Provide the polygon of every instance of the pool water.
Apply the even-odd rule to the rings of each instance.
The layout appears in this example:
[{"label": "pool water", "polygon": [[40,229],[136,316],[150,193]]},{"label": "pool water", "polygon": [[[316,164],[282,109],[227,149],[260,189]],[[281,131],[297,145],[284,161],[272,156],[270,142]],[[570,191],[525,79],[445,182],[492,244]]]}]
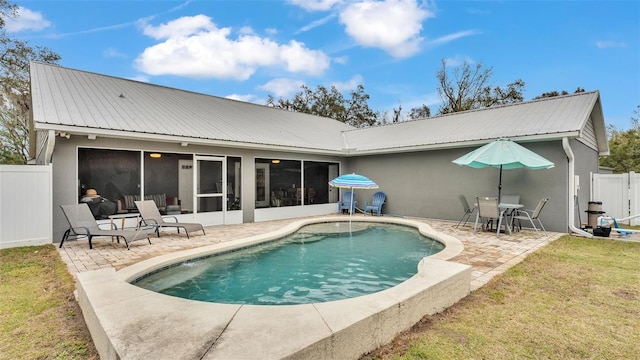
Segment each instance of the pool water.
[{"label": "pool water", "polygon": [[295,233],[276,241],[231,252],[182,263],[149,275],[134,282],[136,286],[173,296],[217,303],[271,305],[286,305],[323,302],[355,297],[377,292],[395,286],[416,274],[419,261],[424,257],[441,251],[444,247],[441,243],[423,236],[415,228],[399,225],[388,224],[336,223],[325,223],[305,226]]}]

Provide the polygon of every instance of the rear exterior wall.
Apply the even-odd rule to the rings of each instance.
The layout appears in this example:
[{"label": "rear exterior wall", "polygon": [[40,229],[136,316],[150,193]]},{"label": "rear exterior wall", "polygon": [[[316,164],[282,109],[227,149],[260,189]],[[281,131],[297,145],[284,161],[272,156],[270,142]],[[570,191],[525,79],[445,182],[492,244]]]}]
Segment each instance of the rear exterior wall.
[{"label": "rear exterior wall", "polygon": [[[349,171],[361,174],[369,177],[380,185],[380,191],[387,193],[387,201],[383,209],[384,214],[391,215],[423,217],[458,221],[464,213],[463,208],[459,200],[459,195],[465,195],[470,205],[475,204],[475,196],[498,196],[499,169],[493,168],[476,169],[451,163],[453,160],[475,149],[476,147],[461,148],[349,158]],[[550,199],[541,214],[541,220],[549,231],[568,232],[568,211],[573,208],[568,197],[568,159],[563,149],[561,140],[544,142],[522,143],[522,145],[555,163],[555,168],[540,170],[516,169],[503,171],[502,180],[502,194],[520,195],[522,204],[528,209],[533,209],[541,198],[546,197]],[[570,141],[576,158],[576,174],[579,175],[583,193],[588,194],[588,173],[597,167],[597,152],[576,141]],[[372,190],[357,190],[356,197],[358,204],[371,198]]]}]

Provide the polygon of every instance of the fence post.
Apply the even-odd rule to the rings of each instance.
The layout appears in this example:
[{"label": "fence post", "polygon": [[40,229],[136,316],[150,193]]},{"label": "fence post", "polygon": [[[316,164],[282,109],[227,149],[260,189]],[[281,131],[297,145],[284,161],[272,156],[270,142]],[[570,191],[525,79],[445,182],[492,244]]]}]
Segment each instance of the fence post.
[{"label": "fence post", "polygon": [[[629,198],[630,214],[631,216],[635,215],[640,214],[640,175],[630,170],[629,175]],[[633,225],[640,225],[640,218],[632,218],[630,224]]]}]

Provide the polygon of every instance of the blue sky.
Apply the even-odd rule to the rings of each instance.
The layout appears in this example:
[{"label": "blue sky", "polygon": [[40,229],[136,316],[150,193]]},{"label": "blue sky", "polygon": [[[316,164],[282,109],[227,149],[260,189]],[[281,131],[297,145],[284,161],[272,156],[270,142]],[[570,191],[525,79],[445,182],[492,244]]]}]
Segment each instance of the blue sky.
[{"label": "blue sky", "polygon": [[291,98],[304,84],[313,89],[320,85],[335,86],[346,94],[360,83],[370,97],[369,104],[372,110],[391,113],[400,105],[405,116],[410,108],[426,104],[435,114],[440,103],[436,74],[444,58],[451,67],[466,61],[493,68],[492,85],[504,87],[519,78],[526,82],[525,101],[548,91],[600,90],[606,122],[620,129],[629,129],[634,111],[640,103],[640,1],[432,1],[420,2],[405,0],[368,1],[342,1],[338,0],[240,1],[195,0],[191,1],[82,1],[26,0],[15,2],[21,6],[20,17],[7,23],[5,28],[11,36],[26,40],[32,45],[46,46],[62,55],[62,66],[219,96],[264,104],[268,96]]}]

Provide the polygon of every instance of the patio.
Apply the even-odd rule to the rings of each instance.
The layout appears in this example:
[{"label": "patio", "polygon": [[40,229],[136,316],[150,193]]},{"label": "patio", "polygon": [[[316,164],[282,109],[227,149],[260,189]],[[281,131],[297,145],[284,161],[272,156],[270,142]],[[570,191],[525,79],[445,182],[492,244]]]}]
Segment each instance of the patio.
[{"label": "patio", "polygon": [[[122,244],[99,238],[94,241],[94,247],[91,251],[86,240],[64,242],[64,247],[58,250],[70,273],[74,275],[80,272],[112,267],[118,270],[147,259],[173,252],[244,238],[277,230],[300,219],[288,219],[274,221],[209,227],[206,229],[207,235],[193,236],[188,240],[184,234],[164,233],[158,238],[151,234],[151,246],[145,241],[137,241],[132,243],[129,250]],[[472,266],[471,292],[488,282],[491,278],[523,260],[530,253],[563,235],[559,233],[549,233],[549,237],[538,237],[533,231],[525,230],[509,235],[503,234],[497,238],[493,232],[472,232],[472,222],[455,229],[456,222],[429,219],[411,218],[429,225],[439,232],[456,237],[464,244],[464,252],[450,260]]]}]

